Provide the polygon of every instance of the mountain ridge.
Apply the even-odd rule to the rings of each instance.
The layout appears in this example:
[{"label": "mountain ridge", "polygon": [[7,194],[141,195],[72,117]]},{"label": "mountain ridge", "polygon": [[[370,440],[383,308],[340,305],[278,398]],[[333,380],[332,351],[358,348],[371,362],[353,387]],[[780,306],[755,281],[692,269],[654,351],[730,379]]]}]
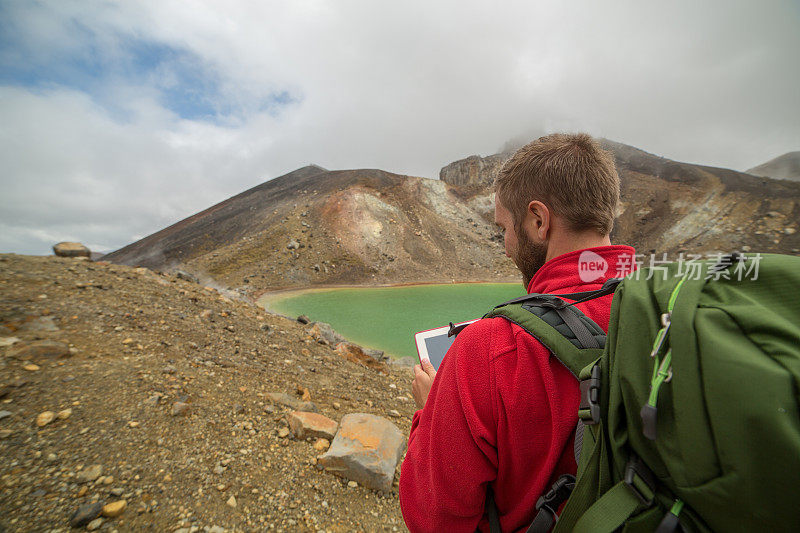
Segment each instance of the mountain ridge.
[{"label": "mountain ridge", "polygon": [[[512,262],[504,256],[502,239],[493,223],[493,195],[491,187],[496,172],[512,152],[470,157],[443,166],[438,180],[396,174],[377,169],[327,170],[312,164],[260,184],[104,257],[108,261],[164,270],[183,268],[249,295],[290,287],[431,282],[518,280],[518,274]],[[797,223],[800,218],[800,183],[754,176],[728,169],[673,161],[625,144],[603,139],[600,144],[613,153],[621,178],[621,203],[612,237],[615,242],[634,245],[641,253],[711,253],[735,250],[794,253],[800,248]]]},{"label": "mountain ridge", "polygon": [[746,171],[748,173],[753,175],[785,180],[800,181],[800,151],[792,151],[779,156]]}]

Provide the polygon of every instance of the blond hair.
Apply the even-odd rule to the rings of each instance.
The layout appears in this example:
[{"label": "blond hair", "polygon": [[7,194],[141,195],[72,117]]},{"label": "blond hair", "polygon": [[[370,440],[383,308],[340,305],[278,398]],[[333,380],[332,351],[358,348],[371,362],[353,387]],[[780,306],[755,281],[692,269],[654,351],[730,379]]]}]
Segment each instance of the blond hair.
[{"label": "blond hair", "polygon": [[553,134],[542,137],[519,149],[502,167],[495,181],[495,191],[502,205],[511,212],[516,226],[520,226],[525,217],[529,203],[534,200],[540,200],[556,215],[564,219],[573,231],[595,230],[603,236],[610,235],[619,198],[619,179],[612,154],[604,150],[589,134]]}]

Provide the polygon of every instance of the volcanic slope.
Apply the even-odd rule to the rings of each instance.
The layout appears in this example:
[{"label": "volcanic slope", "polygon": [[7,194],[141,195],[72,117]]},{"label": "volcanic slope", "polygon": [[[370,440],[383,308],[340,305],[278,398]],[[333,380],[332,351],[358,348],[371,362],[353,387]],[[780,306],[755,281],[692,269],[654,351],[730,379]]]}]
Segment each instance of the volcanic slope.
[{"label": "volcanic slope", "polygon": [[764,176],[779,179],[800,181],[800,151],[794,151],[782,155],[762,164],[748,170],[747,173],[757,176]]},{"label": "volcanic slope", "polygon": [[512,262],[504,256],[501,237],[488,214],[491,198],[464,201],[462,188],[437,180],[398,175],[379,170],[354,170],[330,171],[314,166],[308,166],[259,185],[104,257],[107,261],[164,270],[180,267],[201,277],[207,276],[224,285],[250,294],[269,289],[315,285],[496,280],[519,280]]},{"label": "volcanic slope", "polygon": [[[763,252],[800,253],[800,236],[797,232],[800,221],[800,183],[759,177],[726,169],[677,162],[651,154],[631,146],[603,139],[600,143],[614,154],[621,181],[621,202],[612,237],[613,242],[634,245],[641,254],[666,254],[674,261],[682,251],[688,254],[711,254],[736,250]],[[491,193],[489,187],[497,171],[511,154],[507,152],[482,158],[475,156],[452,163],[442,169],[440,176],[442,180],[458,184],[470,193],[464,197],[474,205],[486,205]]]},{"label": "volcanic slope", "polygon": [[0,254],[0,471],[0,531],[28,532],[67,531],[74,511],[95,502],[117,505],[115,519],[106,518],[101,530],[125,532],[221,531],[234,532],[275,531],[404,531],[395,482],[389,491],[376,492],[317,468],[316,459],[323,451],[306,440],[291,438],[286,427],[291,411],[271,394],[282,393],[295,402],[310,400],[323,415],[339,422],[348,413],[366,413],[390,420],[407,435],[415,407],[410,395],[408,369],[381,364],[365,366],[342,357],[337,351],[312,339],[309,327],[179,278],[145,269],[76,259]]}]

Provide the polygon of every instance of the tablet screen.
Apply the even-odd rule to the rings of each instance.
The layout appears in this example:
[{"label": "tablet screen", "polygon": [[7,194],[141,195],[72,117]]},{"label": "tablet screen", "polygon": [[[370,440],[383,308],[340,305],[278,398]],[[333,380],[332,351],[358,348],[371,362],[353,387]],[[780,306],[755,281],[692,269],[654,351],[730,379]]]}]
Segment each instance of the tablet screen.
[{"label": "tablet screen", "polygon": [[[428,359],[432,365],[437,371],[444,357],[455,340],[455,335],[449,337],[450,325],[415,333],[415,342],[420,360]],[[474,320],[455,325],[455,327],[466,325],[476,321]]]},{"label": "tablet screen", "polygon": [[446,331],[445,333],[432,337],[427,338],[424,340],[429,358],[433,366],[437,371],[445,355],[455,340],[456,336],[448,337]]}]

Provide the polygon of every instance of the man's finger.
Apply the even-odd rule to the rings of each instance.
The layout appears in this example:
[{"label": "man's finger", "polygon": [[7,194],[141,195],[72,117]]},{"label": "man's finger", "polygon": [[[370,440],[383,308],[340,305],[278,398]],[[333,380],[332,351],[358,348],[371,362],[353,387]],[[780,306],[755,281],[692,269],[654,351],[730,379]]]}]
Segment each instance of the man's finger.
[{"label": "man's finger", "polygon": [[415,376],[420,373],[423,372],[422,368],[420,365],[416,365],[413,367],[413,371],[415,375]]},{"label": "man's finger", "polygon": [[422,363],[422,369],[426,374],[431,375],[435,374],[436,372],[432,364],[429,360],[423,358]]}]

